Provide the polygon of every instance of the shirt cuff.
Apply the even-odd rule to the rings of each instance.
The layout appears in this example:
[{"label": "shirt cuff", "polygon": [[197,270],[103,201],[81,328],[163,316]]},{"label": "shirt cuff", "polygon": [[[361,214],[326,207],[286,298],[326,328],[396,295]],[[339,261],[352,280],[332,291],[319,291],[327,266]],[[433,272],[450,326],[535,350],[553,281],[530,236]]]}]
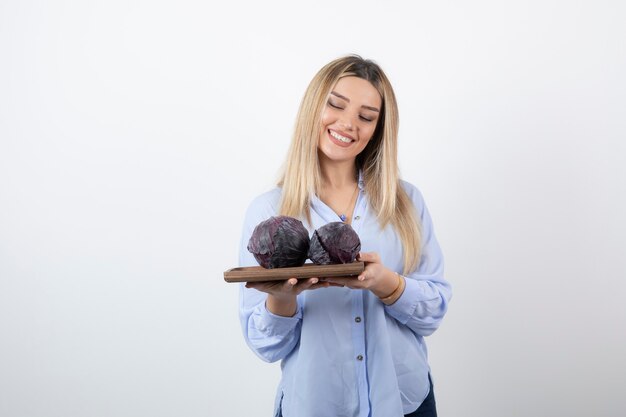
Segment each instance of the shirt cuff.
[{"label": "shirt cuff", "polygon": [[421,290],[417,281],[411,278],[403,277],[405,281],[405,288],[399,299],[394,303],[390,305],[385,305],[385,308],[388,314],[389,314],[401,323],[406,324],[411,316],[413,315],[419,302],[419,295]]},{"label": "shirt cuff", "polygon": [[260,310],[260,320],[257,324],[259,330],[266,334],[271,336],[278,335],[283,335],[287,334],[293,330],[302,318],[302,310],[299,305],[294,316],[288,317],[277,315],[269,311],[264,302]]}]

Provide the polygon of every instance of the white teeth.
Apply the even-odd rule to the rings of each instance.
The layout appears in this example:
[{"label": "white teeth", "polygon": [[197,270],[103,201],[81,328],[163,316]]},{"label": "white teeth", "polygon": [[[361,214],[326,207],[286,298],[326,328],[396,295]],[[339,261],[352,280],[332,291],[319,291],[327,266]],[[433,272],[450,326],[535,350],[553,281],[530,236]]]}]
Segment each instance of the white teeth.
[{"label": "white teeth", "polygon": [[349,143],[353,141],[352,140],[341,135],[331,130],[330,133],[334,138],[340,141],[345,143]]}]

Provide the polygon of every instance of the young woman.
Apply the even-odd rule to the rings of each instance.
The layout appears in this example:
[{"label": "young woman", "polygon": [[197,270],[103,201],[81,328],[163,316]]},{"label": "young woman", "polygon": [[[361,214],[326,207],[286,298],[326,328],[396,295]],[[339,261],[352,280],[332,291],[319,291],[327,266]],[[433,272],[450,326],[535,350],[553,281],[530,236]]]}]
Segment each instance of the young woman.
[{"label": "young woman", "polygon": [[365,269],[358,277],[275,281],[242,285],[240,296],[240,318],[245,339],[252,350],[267,362],[281,360],[282,376],[275,401],[275,416],[293,417],[358,416],[362,417],[437,416],[424,338],[436,330],[444,316],[451,296],[451,287],[443,276],[443,259],[424,200],[416,187],[400,179],[397,162],[398,109],[393,90],[386,76],[377,64],[357,56],[347,56],[331,62],[320,70],[309,85],[301,104],[293,137],[281,180],[276,188],[256,198],[247,210],[241,241],[240,266],[258,265],[246,248],[254,227],[271,216],[284,215],[300,218],[310,233],[329,222],[344,221],[352,226],[361,240],[362,250],[357,259],[365,263]]}]

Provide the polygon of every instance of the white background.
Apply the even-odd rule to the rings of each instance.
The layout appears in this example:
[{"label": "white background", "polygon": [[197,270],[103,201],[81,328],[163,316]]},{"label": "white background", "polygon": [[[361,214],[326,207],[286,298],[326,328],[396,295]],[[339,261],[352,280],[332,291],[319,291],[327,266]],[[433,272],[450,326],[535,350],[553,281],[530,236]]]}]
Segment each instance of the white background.
[{"label": "white background", "polygon": [[261,362],[245,345],[237,318],[237,285],[223,282],[223,271],[235,265],[243,213],[252,198],[272,187],[288,145],[298,104],[310,79],[324,63],[351,52],[380,62],[395,87],[401,109],[400,160],[403,178],[419,186],[427,200],[446,259],[447,278],[454,284],[454,297],[441,329],[427,339],[440,416],[626,416],[626,337],[625,198],[626,180],[626,6],[621,1],[309,1],[237,1],[220,4],[204,1],[4,1],[0,2],[0,409],[2,417],[195,416],[270,416],[280,365]]}]

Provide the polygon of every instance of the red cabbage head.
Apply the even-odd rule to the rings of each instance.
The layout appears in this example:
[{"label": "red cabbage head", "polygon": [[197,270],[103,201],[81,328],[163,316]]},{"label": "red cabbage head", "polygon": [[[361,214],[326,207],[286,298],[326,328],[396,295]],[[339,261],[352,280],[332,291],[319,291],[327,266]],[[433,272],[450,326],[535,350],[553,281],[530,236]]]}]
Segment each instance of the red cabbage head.
[{"label": "red cabbage head", "polygon": [[268,269],[275,268],[302,266],[307,259],[310,240],[308,232],[300,220],[286,216],[275,216],[261,222],[256,226],[248,243],[247,247],[248,251],[252,253],[261,266]]},{"label": "red cabbage head", "polygon": [[310,244],[308,256],[314,264],[342,264],[354,262],[361,248],[360,240],[357,234],[349,224],[341,222],[331,222],[317,229],[313,234]]}]

